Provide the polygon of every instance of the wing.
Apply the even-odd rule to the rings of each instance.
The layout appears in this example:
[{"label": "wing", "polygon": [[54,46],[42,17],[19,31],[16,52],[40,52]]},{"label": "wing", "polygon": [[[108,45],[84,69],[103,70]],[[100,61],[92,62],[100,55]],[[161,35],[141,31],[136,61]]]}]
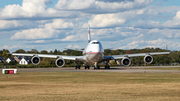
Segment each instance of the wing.
[{"label": "wing", "polygon": [[131,54],[119,55],[105,56],[104,55],[104,59],[113,60],[117,59],[121,59],[125,57],[136,57],[150,55],[157,55],[170,54],[170,52],[157,52],[153,53],[145,53]]},{"label": "wing", "polygon": [[12,55],[19,56],[36,56],[41,57],[54,58],[60,58],[60,57],[67,60],[84,60],[85,58],[85,56],[73,56],[59,55],[55,55],[41,54],[32,54],[18,53],[12,53]]}]

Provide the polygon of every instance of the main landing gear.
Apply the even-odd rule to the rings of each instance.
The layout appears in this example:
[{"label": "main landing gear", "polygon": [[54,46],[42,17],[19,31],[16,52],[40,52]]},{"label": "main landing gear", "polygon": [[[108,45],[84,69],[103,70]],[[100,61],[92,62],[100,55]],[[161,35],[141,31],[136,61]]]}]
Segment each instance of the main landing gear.
[{"label": "main landing gear", "polygon": [[95,62],[94,67],[94,71],[96,69],[100,69],[100,65],[99,67],[97,62]]},{"label": "main landing gear", "polygon": [[[81,64],[80,66],[77,62],[75,65],[75,69],[81,69]],[[90,69],[90,67],[91,66],[87,65],[86,64],[85,69]]]},{"label": "main landing gear", "polygon": [[76,68],[74,69],[80,69],[82,67],[78,65],[74,67]]},{"label": "main landing gear", "polygon": [[[81,66],[75,66],[75,69],[81,69]],[[85,66],[85,69],[90,69],[90,66]]]},{"label": "main landing gear", "polygon": [[78,63],[77,61],[75,64],[75,69],[80,69],[81,67]]}]

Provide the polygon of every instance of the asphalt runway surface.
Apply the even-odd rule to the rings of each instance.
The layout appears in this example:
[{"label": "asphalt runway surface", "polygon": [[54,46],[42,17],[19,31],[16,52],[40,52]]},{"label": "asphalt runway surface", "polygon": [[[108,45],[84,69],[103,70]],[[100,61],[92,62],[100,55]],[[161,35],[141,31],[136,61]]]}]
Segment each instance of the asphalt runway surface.
[{"label": "asphalt runway surface", "polygon": [[[103,67],[100,68],[102,69],[98,69],[94,70],[92,66],[90,69],[86,69],[83,67],[80,68],[82,69],[77,69],[76,71],[75,67],[69,67],[65,68],[67,67],[61,68],[18,68],[17,72],[64,72],[62,71],[67,72],[112,72],[127,73],[180,73],[180,70],[156,70],[158,69],[153,70],[153,68],[180,68],[180,66],[131,66],[133,67],[129,66],[131,67],[111,67],[110,69],[106,69]],[[6,68],[3,68],[1,69],[0,70],[3,71],[1,70]]]}]

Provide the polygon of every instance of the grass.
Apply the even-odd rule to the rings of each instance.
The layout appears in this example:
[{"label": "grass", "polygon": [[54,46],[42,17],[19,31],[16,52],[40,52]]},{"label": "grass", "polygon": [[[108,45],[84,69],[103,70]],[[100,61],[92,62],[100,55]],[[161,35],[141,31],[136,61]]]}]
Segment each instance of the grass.
[{"label": "grass", "polygon": [[15,75],[6,75],[0,74],[0,101],[19,101],[23,100],[28,101],[57,101],[100,101],[120,101],[118,100],[133,101],[135,100],[140,101],[153,101],[151,100],[158,101],[165,101],[163,100],[172,101],[180,100],[180,74],[163,73],[159,73],[155,74],[151,73],[150,74],[146,73],[100,73],[90,72],[86,73],[80,72],[22,72]]},{"label": "grass", "polygon": [[165,67],[161,67],[159,68],[145,68],[143,69],[154,70],[180,70],[180,67],[167,67],[163,68]]}]

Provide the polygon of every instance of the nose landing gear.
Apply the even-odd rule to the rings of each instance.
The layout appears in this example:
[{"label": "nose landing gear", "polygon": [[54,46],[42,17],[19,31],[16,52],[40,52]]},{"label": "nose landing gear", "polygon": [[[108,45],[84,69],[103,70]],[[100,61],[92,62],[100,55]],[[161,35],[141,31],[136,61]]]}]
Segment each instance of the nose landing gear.
[{"label": "nose landing gear", "polygon": [[100,65],[99,67],[97,62],[95,62],[94,65],[94,71],[96,69],[100,69]]},{"label": "nose landing gear", "polygon": [[110,65],[109,61],[106,61],[105,69],[110,69]]}]

